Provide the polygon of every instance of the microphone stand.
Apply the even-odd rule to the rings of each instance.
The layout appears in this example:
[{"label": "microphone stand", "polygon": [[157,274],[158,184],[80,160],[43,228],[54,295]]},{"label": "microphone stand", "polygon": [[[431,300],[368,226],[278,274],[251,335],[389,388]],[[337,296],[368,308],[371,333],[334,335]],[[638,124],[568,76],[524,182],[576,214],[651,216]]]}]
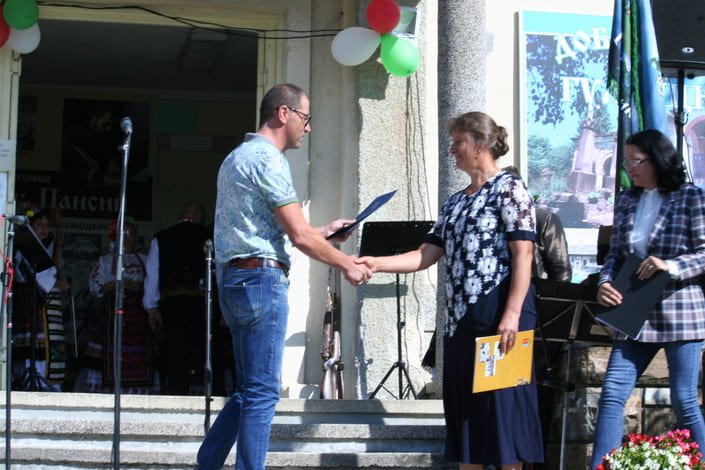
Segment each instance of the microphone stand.
[{"label": "microphone stand", "polygon": [[[6,395],[5,424],[5,469],[11,469],[11,402],[12,380],[12,350],[13,328],[12,323],[13,301],[13,296],[10,284],[10,272],[13,268],[9,263],[4,264],[5,268],[2,273],[2,302],[0,305],[0,319],[3,315],[6,320],[6,339],[5,343],[6,355],[6,372],[5,376],[6,384],[5,397]],[[4,245],[8,254],[8,259],[12,259],[14,232],[14,223],[8,219],[8,227]],[[4,301],[7,295],[7,302]]]},{"label": "microphone stand", "polygon": [[211,344],[212,336],[211,332],[212,314],[212,279],[213,257],[213,243],[210,239],[205,242],[204,248],[205,256],[205,317],[205,330],[206,334],[205,349],[204,381],[205,403],[205,413],[204,426],[205,434],[208,433],[210,426],[210,418],[211,410],[213,374],[211,356]]},{"label": "microphone stand", "polygon": [[[126,201],[126,192],[129,156],[132,131],[131,122],[129,127],[122,126],[126,136],[121,148],[123,155],[117,230],[116,286],[114,325],[114,336],[113,340],[114,348],[113,362],[114,376],[114,422],[112,450],[114,470],[119,470],[120,466],[120,419],[121,371],[121,357],[122,323],[124,288],[123,284],[124,248],[124,225]],[[124,118],[123,121],[130,119]]]},{"label": "microphone stand", "polygon": [[[27,258],[23,258],[18,267],[24,266],[32,281],[31,299],[31,309],[32,315],[30,323],[30,351],[29,366],[25,371],[22,378],[20,386],[22,390],[33,391],[52,390],[48,382],[38,371],[36,365],[36,357],[37,329],[40,327],[37,324],[37,309],[38,311],[37,299],[40,292],[38,287],[37,270],[33,264],[29,262]],[[41,296],[45,305],[46,310],[47,298],[48,293]],[[46,366],[48,369],[49,358],[45,357]],[[49,335],[47,334],[45,340],[48,344],[49,340]]]}]

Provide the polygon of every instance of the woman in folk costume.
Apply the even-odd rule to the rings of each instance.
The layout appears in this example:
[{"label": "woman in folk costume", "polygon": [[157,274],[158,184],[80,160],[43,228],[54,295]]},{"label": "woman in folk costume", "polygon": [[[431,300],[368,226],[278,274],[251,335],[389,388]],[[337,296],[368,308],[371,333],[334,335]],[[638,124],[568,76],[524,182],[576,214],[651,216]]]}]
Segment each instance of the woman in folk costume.
[{"label": "woman in folk costume", "polygon": [[[58,269],[61,265],[61,249],[63,238],[59,233],[56,237],[50,230],[51,226],[49,212],[44,209],[33,209],[26,212],[30,222],[27,228],[17,227],[14,262],[15,272],[13,319],[13,367],[15,383],[14,387],[19,389],[60,391],[65,375],[67,355],[64,332],[62,292],[70,290],[70,285],[58,277]],[[51,266],[46,268],[46,260],[50,260]]]},{"label": "woman in folk costume", "polygon": [[[124,392],[145,394],[156,391],[152,363],[152,339],[147,314],[141,303],[145,273],[145,256],[135,251],[136,225],[135,221],[129,217],[125,220],[123,267],[123,301],[121,355],[121,383]],[[117,260],[114,250],[110,252],[100,257],[90,274],[89,289],[94,296],[103,300],[100,320],[93,338],[88,344],[87,353],[89,366],[86,384],[86,392],[112,392],[114,383],[113,346]],[[109,237],[113,242],[116,238],[117,223],[113,222],[109,229]]]}]

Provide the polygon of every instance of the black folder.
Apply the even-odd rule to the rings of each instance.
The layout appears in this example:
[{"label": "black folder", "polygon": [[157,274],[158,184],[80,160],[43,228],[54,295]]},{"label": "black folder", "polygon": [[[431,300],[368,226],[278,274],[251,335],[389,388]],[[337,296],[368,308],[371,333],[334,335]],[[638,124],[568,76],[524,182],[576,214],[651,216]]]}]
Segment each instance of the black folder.
[{"label": "black folder", "polygon": [[614,307],[606,308],[596,316],[596,320],[628,336],[633,339],[637,339],[644,324],[651,314],[656,303],[660,300],[662,292],[669,280],[669,274],[664,271],[659,271],[649,278],[644,280],[639,280],[635,273],[639,265],[643,260],[637,256],[632,254],[625,260],[612,284],[623,296],[622,303]]},{"label": "black folder", "polygon": [[353,230],[364,220],[392,198],[397,190],[395,190],[376,197],[367,207],[356,216],[354,222],[341,228],[335,232],[327,236],[326,239],[330,240]]}]

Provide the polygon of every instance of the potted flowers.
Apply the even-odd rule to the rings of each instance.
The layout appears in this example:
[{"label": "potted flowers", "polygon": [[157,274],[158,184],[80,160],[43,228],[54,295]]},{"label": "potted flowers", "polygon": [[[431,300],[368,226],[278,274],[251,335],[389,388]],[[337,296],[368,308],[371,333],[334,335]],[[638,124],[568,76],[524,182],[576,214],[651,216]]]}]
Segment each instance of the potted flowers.
[{"label": "potted flowers", "polygon": [[682,429],[654,437],[642,434],[629,434],[626,442],[620,447],[613,450],[608,454],[604,456],[602,464],[598,465],[597,470],[638,469],[692,469],[705,470],[705,465],[702,460],[702,456],[697,444],[690,439],[690,430]]}]

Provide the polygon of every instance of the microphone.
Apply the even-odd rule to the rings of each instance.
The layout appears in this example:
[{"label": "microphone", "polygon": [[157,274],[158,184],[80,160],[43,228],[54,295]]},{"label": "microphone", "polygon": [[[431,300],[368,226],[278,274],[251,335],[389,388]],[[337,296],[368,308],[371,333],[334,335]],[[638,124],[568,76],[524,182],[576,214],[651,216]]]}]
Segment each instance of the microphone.
[{"label": "microphone", "polygon": [[19,226],[28,225],[29,223],[29,217],[23,215],[19,215],[3,214],[2,217],[14,224]]},{"label": "microphone", "polygon": [[124,133],[129,135],[132,134],[133,129],[132,128],[132,122],[130,118],[128,117],[123,117],[120,122],[120,124],[121,128]]}]

